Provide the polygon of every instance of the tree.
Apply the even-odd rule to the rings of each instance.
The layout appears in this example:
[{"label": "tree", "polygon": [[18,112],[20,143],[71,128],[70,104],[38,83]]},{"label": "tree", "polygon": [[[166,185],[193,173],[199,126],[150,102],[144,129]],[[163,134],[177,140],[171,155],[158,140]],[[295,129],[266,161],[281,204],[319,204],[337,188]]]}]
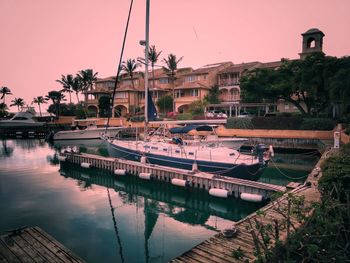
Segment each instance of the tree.
[{"label": "tree", "polygon": [[220,101],[219,97],[220,93],[218,85],[215,85],[209,90],[209,94],[204,97],[205,101],[206,101],[211,104],[219,104],[220,102]]},{"label": "tree", "polygon": [[6,104],[4,103],[0,103],[0,117],[4,117],[8,114],[7,110],[8,108]]},{"label": "tree", "polygon": [[326,72],[327,76],[329,76],[327,84],[327,90],[329,94],[330,100],[333,106],[339,105],[343,113],[350,115],[350,57],[343,57],[335,61],[333,60],[328,62],[326,66]]},{"label": "tree", "polygon": [[99,99],[99,105],[98,103],[99,111],[99,115],[102,117],[110,117],[111,115],[111,110],[110,112],[111,106],[111,98],[108,96],[101,96]]},{"label": "tree", "polygon": [[60,91],[50,91],[46,97],[47,100],[51,100],[53,104],[54,111],[52,111],[52,107],[50,108],[49,106],[48,112],[55,112],[57,118],[59,117],[60,113],[60,104],[63,99],[64,99],[65,95]]},{"label": "tree", "polygon": [[21,98],[16,98],[11,101],[13,103],[9,105],[12,106],[17,106],[18,110],[18,112],[20,111],[20,107],[23,107],[25,104],[24,100]]},{"label": "tree", "polygon": [[73,79],[74,79],[73,75],[69,74],[65,75],[61,75],[61,79],[56,81],[63,85],[63,90],[61,91],[68,93],[69,95],[70,103],[72,103],[71,96],[73,83]]},{"label": "tree", "polygon": [[34,98],[32,102],[33,103],[38,104],[40,115],[41,116],[42,116],[41,107],[40,105],[48,102],[47,101],[43,96],[38,96]]},{"label": "tree", "polygon": [[82,90],[80,91],[84,92],[85,100],[86,102],[87,98],[87,94],[86,92],[92,89],[93,84],[97,79],[98,72],[94,73],[92,69],[85,69],[87,70],[82,70],[78,72],[77,77],[80,78],[82,85]]},{"label": "tree", "polygon": [[[136,69],[141,65],[134,60],[136,59],[129,59],[125,62],[124,60],[122,63],[121,69],[130,76],[132,84],[133,90],[135,90],[134,79],[134,74],[136,70]],[[133,107],[133,110],[135,114],[135,107]]]},{"label": "tree", "polygon": [[154,67],[157,62],[159,57],[162,52],[163,51],[157,52],[155,46],[153,45],[149,47],[148,56],[149,61],[151,64],[152,71],[153,89],[155,88],[155,84],[154,71]]},{"label": "tree", "polygon": [[163,61],[166,65],[167,66],[163,66],[163,69],[170,78],[172,83],[172,91],[173,103],[173,107],[172,111],[175,112],[175,88],[176,72],[178,65],[178,64],[183,58],[184,57],[180,57],[178,60],[176,57],[177,56],[173,54],[169,54],[166,60],[164,57]]},{"label": "tree", "polygon": [[5,96],[8,95],[12,94],[10,89],[7,87],[3,86],[2,88],[1,86],[0,93],[1,93],[1,97],[0,99],[3,99],[3,103],[5,103]]},{"label": "tree", "polygon": [[172,96],[166,95],[159,98],[156,103],[161,112],[165,113],[171,111],[173,106],[173,100]]},{"label": "tree", "polygon": [[189,109],[193,117],[194,116],[203,116],[204,114],[205,108],[207,104],[208,103],[204,100],[195,100],[189,105]]}]

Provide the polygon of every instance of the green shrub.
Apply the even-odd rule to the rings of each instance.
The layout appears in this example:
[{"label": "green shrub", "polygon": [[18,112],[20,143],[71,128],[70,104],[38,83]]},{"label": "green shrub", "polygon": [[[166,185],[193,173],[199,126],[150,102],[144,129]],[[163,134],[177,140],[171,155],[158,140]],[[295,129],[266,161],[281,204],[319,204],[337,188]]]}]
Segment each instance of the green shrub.
[{"label": "green shrub", "polygon": [[336,124],[336,122],[335,121],[331,119],[319,118],[304,118],[302,123],[301,124],[300,129],[303,130],[333,130]]},{"label": "green shrub", "polygon": [[338,195],[340,192],[340,197],[343,202],[346,200],[346,192],[349,196],[350,186],[350,143],[342,147],[340,153],[327,159],[322,165],[322,170],[323,174],[319,181],[319,187],[323,194],[332,194],[331,191],[335,187]]},{"label": "green shrub", "polygon": [[145,117],[142,115],[135,115],[137,116],[133,116],[128,119],[129,121],[134,122],[141,122],[145,121]]},{"label": "green shrub", "polygon": [[234,118],[229,118],[227,119],[226,128],[231,129],[253,129],[254,127],[252,124],[251,118],[245,117],[247,118],[242,118],[232,117]]},{"label": "green shrub", "polygon": [[176,116],[177,121],[178,120],[191,120],[192,118],[192,114],[190,113],[183,113]]},{"label": "green shrub", "polygon": [[275,116],[273,117],[255,117],[252,119],[252,123],[255,129],[271,129],[292,130],[298,130],[300,126],[300,123],[302,123],[302,118],[299,116],[288,117],[284,116]]}]

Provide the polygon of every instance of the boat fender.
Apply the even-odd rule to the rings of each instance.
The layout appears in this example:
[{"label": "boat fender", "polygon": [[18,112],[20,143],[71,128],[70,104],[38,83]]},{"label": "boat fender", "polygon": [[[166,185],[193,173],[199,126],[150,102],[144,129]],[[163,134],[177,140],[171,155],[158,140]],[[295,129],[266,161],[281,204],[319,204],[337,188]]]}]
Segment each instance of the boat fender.
[{"label": "boat fender", "polygon": [[194,161],[192,165],[192,171],[194,172],[198,171],[198,165],[196,161]]},{"label": "boat fender", "polygon": [[58,156],[58,160],[61,161],[66,161],[66,158],[68,157],[64,156]]},{"label": "boat fender", "polygon": [[152,177],[151,173],[140,173],[139,176],[139,178],[146,180],[151,180],[152,178]]},{"label": "boat fender", "polygon": [[245,201],[254,202],[258,203],[263,201],[263,197],[262,195],[247,193],[241,193],[240,195],[241,199]]},{"label": "boat fender", "polygon": [[216,188],[211,188],[209,191],[209,195],[211,195],[217,197],[224,198],[228,198],[229,192],[228,190]]},{"label": "boat fender", "polygon": [[269,155],[272,157],[274,157],[274,150],[272,145],[269,145]]},{"label": "boat fender", "polygon": [[143,164],[146,164],[147,160],[147,157],[145,156],[141,156],[140,162]]},{"label": "boat fender", "polygon": [[172,178],[174,179],[171,179],[171,183],[174,185],[184,187],[188,186],[188,182],[185,180],[180,179],[176,178]]},{"label": "boat fender", "polygon": [[90,163],[82,162],[81,165],[82,168],[90,168],[91,166],[91,164]]},{"label": "boat fender", "polygon": [[126,174],[126,170],[124,169],[116,169],[115,171],[114,169],[114,174],[117,175],[125,175]]}]

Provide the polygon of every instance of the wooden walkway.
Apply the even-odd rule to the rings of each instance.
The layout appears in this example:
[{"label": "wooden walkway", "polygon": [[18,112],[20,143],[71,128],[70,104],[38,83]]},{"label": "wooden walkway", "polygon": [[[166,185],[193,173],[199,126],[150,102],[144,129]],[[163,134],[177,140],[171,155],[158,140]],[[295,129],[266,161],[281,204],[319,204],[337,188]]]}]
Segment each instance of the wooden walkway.
[{"label": "wooden walkway", "polygon": [[[260,218],[256,212],[236,223],[234,227],[237,229],[237,236],[229,238],[220,233],[201,243],[170,262],[184,263],[182,262],[213,262],[217,263],[236,262],[252,262],[256,259],[254,255],[255,249],[255,241],[253,237],[254,233],[250,232],[251,227],[250,222],[254,222],[254,218],[259,218],[258,220],[265,224],[274,223],[274,220],[282,219],[282,213],[276,212],[288,206],[287,194],[284,194],[283,196],[261,209],[266,216],[261,217]],[[310,205],[313,202],[320,200],[320,194],[317,188],[318,179],[321,177],[320,165],[330,152],[325,152],[318,163],[308,177],[307,183],[296,188],[288,193],[293,193],[297,196],[304,196],[306,205]],[[232,253],[238,250],[242,251],[244,256],[241,258],[233,258]],[[291,216],[291,221],[296,227],[300,226],[296,217]],[[281,241],[285,240],[286,236],[286,230],[279,232]]]},{"label": "wooden walkway", "polygon": [[188,187],[200,188],[208,191],[212,188],[226,189],[230,195],[240,199],[240,193],[246,193],[260,195],[268,199],[273,192],[284,192],[287,187],[264,183],[223,176],[220,176],[202,172],[194,172],[192,171],[144,163],[122,159],[98,156],[99,155],[71,153],[65,153],[60,156],[65,157],[65,161],[76,164],[87,163],[91,165],[91,167],[106,170],[113,173],[116,169],[124,170],[129,174],[137,175],[141,173],[149,173],[152,175],[152,179],[169,182],[174,178],[184,180],[187,182]]},{"label": "wooden walkway", "polygon": [[7,262],[11,263],[24,262],[53,262],[66,263],[64,262],[77,263],[84,262],[83,260],[73,254],[70,250],[66,248],[56,240],[38,227],[34,227],[32,228],[27,228],[15,230],[12,231],[7,234],[0,237],[0,262]]}]

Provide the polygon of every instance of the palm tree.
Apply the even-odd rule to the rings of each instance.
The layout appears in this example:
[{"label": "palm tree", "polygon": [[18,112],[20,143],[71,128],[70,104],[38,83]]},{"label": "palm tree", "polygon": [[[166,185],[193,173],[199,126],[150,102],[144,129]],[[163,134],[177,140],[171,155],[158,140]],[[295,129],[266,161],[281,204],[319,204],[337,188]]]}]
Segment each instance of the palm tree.
[{"label": "palm tree", "polygon": [[40,103],[41,104],[47,103],[47,100],[42,96],[38,96],[34,98],[32,103],[34,103],[38,104],[39,107],[40,117],[42,116],[41,109]]},{"label": "palm tree", "polygon": [[[134,74],[138,66],[139,68],[140,64],[135,61],[135,59],[129,59],[125,62],[124,60],[122,63],[121,69],[129,75],[131,79],[133,90],[135,90],[134,79]],[[136,108],[134,106],[134,112]]]},{"label": "palm tree", "polygon": [[0,103],[0,118],[4,117],[8,114],[7,110],[8,108],[6,104],[4,103]]},{"label": "palm tree", "polygon": [[162,52],[163,51],[157,52],[155,46],[153,45],[149,47],[148,56],[148,58],[151,64],[152,72],[153,85],[153,89],[155,88],[155,84],[154,71],[154,67],[157,62],[159,57]]},{"label": "palm tree", "polygon": [[70,105],[72,102],[71,98],[72,88],[73,80],[73,76],[72,74],[68,74],[65,76],[66,75],[61,75],[61,79],[59,80],[55,80],[58,82],[61,84],[62,84],[63,88],[62,91],[68,93],[69,93]]},{"label": "palm tree", "polygon": [[167,59],[164,58],[163,61],[166,65],[163,69],[170,78],[172,83],[173,97],[173,111],[175,114],[175,88],[176,72],[178,63],[184,58],[182,57],[181,56],[178,60],[176,57],[177,56],[173,54],[169,54]]},{"label": "palm tree", "polygon": [[2,88],[1,86],[0,92],[2,95],[1,94],[1,99],[3,99],[3,103],[5,104],[5,96],[8,95],[12,94],[9,88],[4,86]]},{"label": "palm tree", "polygon": [[13,103],[9,106],[17,106],[18,110],[18,112],[20,111],[20,107],[23,107],[25,104],[24,100],[21,98],[16,98],[11,101]]},{"label": "palm tree", "polygon": [[55,107],[56,114],[57,118],[59,117],[60,107],[61,100],[63,100],[65,96],[61,91],[50,91],[46,97],[45,99],[47,100],[51,100],[53,104]]},{"label": "palm tree", "polygon": [[85,69],[87,70],[82,70],[78,72],[77,77],[79,77],[83,85],[82,86],[82,92],[85,92],[85,102],[87,99],[87,95],[86,93],[87,91],[92,89],[93,83],[93,82],[97,80],[97,76],[98,72],[94,73],[92,69]]},{"label": "palm tree", "polygon": [[79,96],[79,92],[82,92],[83,88],[83,83],[80,77],[76,76],[73,80],[72,82],[72,86],[71,86],[73,91],[75,92],[78,103],[79,104],[80,104],[80,100],[78,94]]}]

